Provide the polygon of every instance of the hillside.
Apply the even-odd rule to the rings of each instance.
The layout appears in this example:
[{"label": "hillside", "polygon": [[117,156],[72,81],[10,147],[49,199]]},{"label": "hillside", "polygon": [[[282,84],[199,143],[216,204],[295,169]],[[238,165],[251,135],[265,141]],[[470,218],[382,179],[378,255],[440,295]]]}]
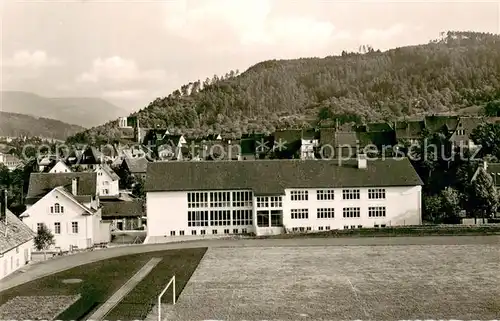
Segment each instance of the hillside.
[{"label": "hillside", "polygon": [[15,91],[3,91],[1,94],[1,111],[6,112],[18,113],[37,117],[42,116],[72,124],[77,124],[81,126],[89,128],[117,118],[127,113],[118,107],[100,98],[46,98],[32,93]]},{"label": "hillside", "polygon": [[[142,126],[161,126],[195,135],[212,131],[236,135],[250,131],[272,131],[277,128],[301,126],[319,120],[362,121],[392,120],[398,117],[420,115],[425,113],[454,112],[472,106],[481,106],[487,101],[500,98],[500,36],[496,35],[467,32],[449,32],[445,38],[422,45],[398,48],[382,52],[367,48],[364,53],[351,53],[343,52],[341,56],[331,56],[324,58],[312,58],[264,61],[253,66],[240,75],[232,71],[223,77],[216,76],[203,82],[197,81],[183,86],[165,98],[158,98],[136,114]],[[76,140],[119,138],[115,123],[109,123],[79,135]]]},{"label": "hillside", "polygon": [[68,124],[60,121],[46,118],[39,118],[27,115],[4,112],[0,112],[0,136],[18,136],[22,135],[29,136],[34,136],[64,140],[68,137],[86,129],[80,126]]}]

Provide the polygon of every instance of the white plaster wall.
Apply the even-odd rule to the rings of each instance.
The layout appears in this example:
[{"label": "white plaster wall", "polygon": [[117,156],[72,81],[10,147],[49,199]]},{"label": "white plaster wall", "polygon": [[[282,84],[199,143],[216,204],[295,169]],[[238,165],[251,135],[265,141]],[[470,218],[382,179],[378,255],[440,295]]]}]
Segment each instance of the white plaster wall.
[{"label": "white plaster wall", "polygon": [[[203,229],[207,235],[214,235],[213,230],[217,230],[217,235],[226,235],[225,230],[229,230],[229,234],[233,234],[233,229],[238,229],[238,234],[242,233],[243,228],[252,233],[253,225],[241,226],[222,226],[188,227],[188,210],[223,210],[228,208],[189,209],[187,201],[187,192],[148,192],[146,197],[147,221],[147,236],[166,236],[170,237],[170,232],[175,230],[176,236],[180,236],[179,231],[184,231],[184,238],[191,236],[195,238],[200,236]],[[191,235],[191,230],[197,230],[196,236]],[[234,209],[242,209],[240,208],[231,208]]]},{"label": "white plaster wall", "polygon": [[[33,231],[37,232],[37,223],[43,223],[51,230],[54,235],[55,243],[51,248],[59,247],[64,251],[69,250],[71,244],[80,248],[86,248],[92,245],[94,219],[93,215],[81,215],[84,211],[79,205],[66,198],[59,192],[54,190],[48,194],[24,212],[23,214],[27,213],[30,216],[22,218],[23,222],[29,226]],[[64,213],[50,213],[50,208],[57,202],[64,207]],[[54,222],[61,222],[61,234],[54,234]],[[72,233],[72,223],[74,221],[78,222],[78,234]]]},{"label": "white plaster wall", "polygon": [[[310,227],[313,231],[317,230],[320,226],[324,227],[328,226],[332,229],[343,229],[344,226],[361,225],[366,228],[376,225],[386,224],[387,226],[408,225],[416,225],[421,224],[421,186],[415,186],[411,187],[391,187],[385,188],[386,192],[386,199],[382,200],[372,200],[368,199],[368,188],[360,188],[360,200],[342,200],[342,189],[335,189],[335,200],[318,201],[316,195],[316,189],[307,189],[309,196],[308,201],[291,201],[290,190],[285,190],[283,222],[285,228],[290,229],[294,227]],[[386,206],[386,217],[372,218],[368,217],[368,208],[372,206]],[[317,208],[335,208],[335,217],[332,219],[317,219]],[[360,218],[343,218],[343,207],[360,207]],[[306,207],[309,211],[309,219],[291,219],[291,209],[300,209]]]},{"label": "white plaster wall", "polygon": [[23,244],[16,248],[14,248],[3,254],[0,258],[0,280],[5,277],[17,270],[21,268],[27,264],[27,262],[31,261],[31,253],[33,246],[33,239]]}]

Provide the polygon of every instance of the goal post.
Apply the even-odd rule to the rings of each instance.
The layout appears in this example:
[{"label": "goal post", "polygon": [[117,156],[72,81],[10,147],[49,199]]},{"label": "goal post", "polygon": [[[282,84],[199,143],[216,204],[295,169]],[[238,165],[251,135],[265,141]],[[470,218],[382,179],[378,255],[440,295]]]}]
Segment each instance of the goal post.
[{"label": "goal post", "polygon": [[175,278],[175,274],[170,280],[158,297],[158,321],[162,321],[161,316],[161,299],[171,285],[172,285],[172,302],[174,306],[176,302],[176,293]]}]

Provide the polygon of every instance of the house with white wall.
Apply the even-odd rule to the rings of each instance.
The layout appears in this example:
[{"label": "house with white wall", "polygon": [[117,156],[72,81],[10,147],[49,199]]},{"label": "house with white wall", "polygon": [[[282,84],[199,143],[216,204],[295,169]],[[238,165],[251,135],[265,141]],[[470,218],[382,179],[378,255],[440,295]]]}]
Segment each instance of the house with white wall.
[{"label": "house with white wall", "polygon": [[20,216],[25,224],[35,232],[44,224],[51,230],[55,237],[55,243],[50,250],[71,251],[77,249],[85,249],[101,243],[108,243],[111,237],[110,230],[110,224],[102,221],[100,201],[97,191],[97,173],[80,172],[76,173],[31,173],[27,198],[26,197],[27,209]]},{"label": "house with white wall", "polygon": [[31,253],[33,246],[33,240],[35,236],[34,232],[11,212],[6,207],[5,197],[0,197],[0,276],[0,280],[23,267],[31,261]]},{"label": "house with white wall", "polygon": [[50,173],[70,173],[73,171],[61,160],[60,160],[47,172]]},{"label": "house with white wall", "polygon": [[97,174],[97,187],[98,195],[106,197],[111,196],[119,196],[119,177],[109,166],[105,164],[98,165],[95,171]]},{"label": "house with white wall", "polygon": [[254,233],[258,235],[280,234],[288,231],[309,232],[337,229],[370,228],[378,227],[421,224],[421,189],[422,181],[408,159],[392,159],[368,161],[361,157],[356,160],[262,160],[241,162],[225,161],[203,162],[155,162],[148,165],[146,184],[147,233],[149,242],[166,237]]}]

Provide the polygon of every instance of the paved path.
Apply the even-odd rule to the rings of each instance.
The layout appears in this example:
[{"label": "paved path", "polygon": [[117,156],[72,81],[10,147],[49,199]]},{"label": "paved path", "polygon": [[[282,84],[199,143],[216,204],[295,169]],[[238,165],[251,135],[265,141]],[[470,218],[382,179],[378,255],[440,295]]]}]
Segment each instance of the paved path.
[{"label": "paved path", "polygon": [[174,249],[202,247],[250,247],[305,246],[365,246],[388,245],[419,245],[484,244],[500,244],[500,234],[491,236],[446,236],[412,237],[376,237],[346,238],[317,238],[295,239],[263,239],[213,240],[189,241],[178,243],[134,245],[97,250],[89,252],[53,258],[46,261],[31,264],[8,276],[0,281],[0,291],[52,274],[85,264],[117,256]]},{"label": "paved path", "polygon": [[103,304],[87,319],[90,320],[104,320],[104,318],[125,296],[143,279],[151,272],[151,270],[163,259],[159,258],[153,258],[149,261],[133,276],[119,289]]}]

